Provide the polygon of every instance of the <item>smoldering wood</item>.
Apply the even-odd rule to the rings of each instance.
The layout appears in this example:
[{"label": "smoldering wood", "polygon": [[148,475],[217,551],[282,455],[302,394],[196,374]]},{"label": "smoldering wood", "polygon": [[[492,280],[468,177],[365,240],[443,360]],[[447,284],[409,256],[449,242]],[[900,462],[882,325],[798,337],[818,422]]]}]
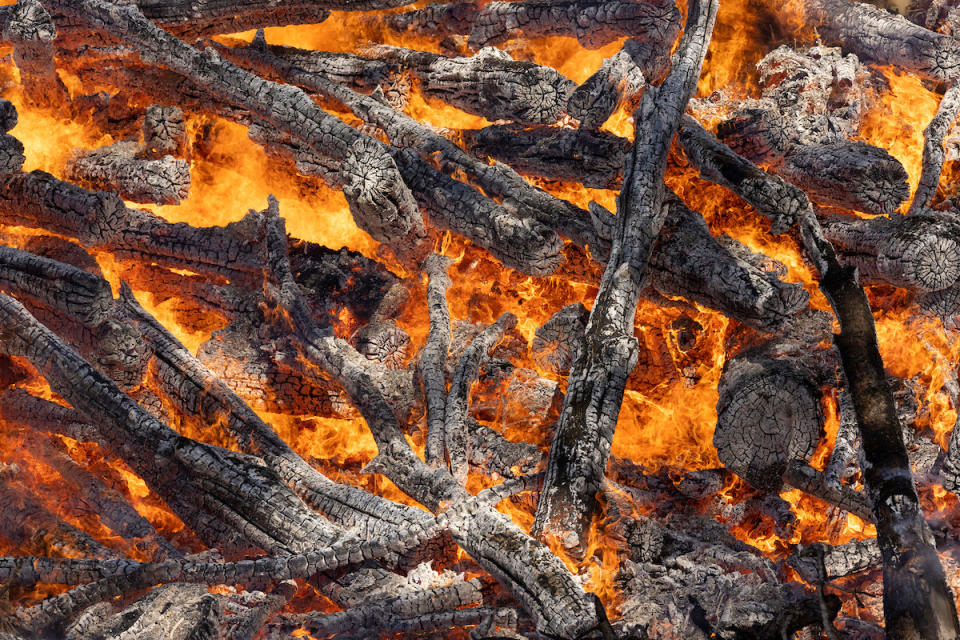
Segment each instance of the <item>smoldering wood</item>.
[{"label": "smoldering wood", "polygon": [[155,159],[167,155],[171,155],[175,157],[182,155],[186,142],[186,124],[183,110],[179,106],[155,105],[148,106],[145,112],[142,128],[143,152],[148,158]]},{"label": "smoldering wood", "polygon": [[578,351],[568,381],[568,388],[549,454],[546,474],[533,529],[534,534],[555,536],[568,548],[583,548],[585,531],[599,510],[598,495],[626,382],[637,360],[638,347],[633,328],[640,292],[654,245],[667,213],[663,181],[667,156],[672,139],[696,85],[713,28],[718,5],[709,1],[691,3],[686,28],[669,75],[659,87],[646,90],[634,115],[637,124],[634,148],[625,164],[624,187],[620,195],[611,252],[587,326],[583,348]]},{"label": "smoldering wood", "polygon": [[855,490],[847,485],[835,486],[830,484],[825,474],[799,459],[789,461],[783,474],[783,481],[788,485],[826,502],[831,505],[855,515],[865,522],[876,522],[869,500],[865,493]]},{"label": "smoldering wood", "polygon": [[[201,53],[153,25],[132,7],[119,7],[96,0],[93,5],[61,7],[79,18],[135,44],[140,56],[148,62],[157,61],[211,92],[216,98],[241,107],[263,119],[278,130],[304,143],[321,157],[329,158],[330,166],[343,161],[353,143],[365,136],[338,118],[322,110],[305,94],[295,87],[271,82],[249,73],[221,59],[212,51]],[[451,228],[490,250],[507,266],[527,269],[532,273],[543,276],[553,271],[562,260],[559,254],[561,242],[550,231],[531,219],[519,219],[472,189],[440,173],[418,157],[397,149],[388,148],[402,175],[421,205],[427,209],[432,223]]]},{"label": "smoldering wood", "polygon": [[[879,567],[881,562],[880,551],[875,539],[854,540],[840,545],[827,545],[819,543],[799,546],[788,560],[789,564],[803,576],[806,581],[813,583],[848,576]],[[821,575],[818,556],[823,552],[823,563],[827,572],[826,576]]]},{"label": "smoldering wood", "polygon": [[778,491],[783,483],[783,476],[789,462],[797,459],[806,460],[812,455],[823,429],[823,418],[820,408],[820,391],[816,380],[799,358],[772,358],[765,349],[756,352],[749,351],[727,361],[718,388],[717,421],[713,442],[720,460],[729,469],[757,488]]},{"label": "smoldering wood", "polygon": [[924,143],[921,174],[918,186],[910,205],[908,213],[912,214],[931,206],[938,188],[943,164],[946,157],[944,146],[944,140],[960,109],[960,87],[952,83],[940,100],[937,111],[932,120],[924,130]]},{"label": "smoldering wood", "polygon": [[445,445],[444,440],[445,431],[444,426],[447,388],[444,372],[444,365],[447,359],[450,340],[450,316],[445,292],[452,284],[447,272],[451,259],[431,253],[424,262],[423,271],[428,277],[427,294],[427,307],[430,326],[426,343],[420,353],[417,368],[421,383],[426,407],[427,432],[425,446],[425,460],[430,466],[438,467],[443,465]]},{"label": "smoldering wood", "polygon": [[809,193],[811,198],[818,202],[878,214],[891,212],[909,196],[904,167],[885,150],[860,141],[838,139],[821,142],[799,139],[784,119],[784,114],[764,109],[746,109],[718,126],[718,137],[736,152],[753,162],[769,165],[772,172]]},{"label": "smoldering wood", "polygon": [[589,312],[581,302],[566,306],[551,316],[549,320],[537,328],[531,347],[531,353],[538,365],[554,373],[561,375],[568,375],[576,352],[580,347],[589,317]]},{"label": "smoldering wood", "polygon": [[24,148],[21,142],[10,134],[0,134],[0,173],[13,173],[19,171],[25,162]]},{"label": "smoldering wood", "polygon": [[561,127],[537,127],[519,128],[506,125],[492,125],[478,130],[462,130],[461,135],[463,142],[475,155],[494,158],[509,165],[522,175],[574,182],[593,188],[618,188],[622,182],[623,161],[630,148],[629,141],[607,132]]},{"label": "smoldering wood", "polygon": [[468,461],[470,457],[470,440],[466,423],[468,408],[470,386],[478,378],[481,359],[503,338],[504,332],[516,326],[517,319],[513,314],[505,313],[473,339],[461,355],[450,384],[450,389],[446,398],[443,429],[444,439],[444,447],[450,472],[456,481],[462,484],[466,483]]},{"label": "smoldering wood", "polygon": [[524,442],[513,442],[507,439],[499,432],[467,416],[466,422],[470,444],[468,451],[470,464],[485,475],[498,475],[506,478],[517,477],[517,469],[521,474],[532,473],[544,457],[537,446]]},{"label": "smoldering wood", "polygon": [[18,115],[16,107],[11,101],[4,99],[0,99],[0,129],[5,133],[14,128],[18,122]]},{"label": "smoldering wood", "polygon": [[828,485],[835,488],[839,488],[843,485],[843,481],[858,470],[859,435],[855,409],[848,391],[844,387],[837,390],[838,399],[837,404],[839,423],[833,449],[826,467],[824,473]]},{"label": "smoldering wood", "polygon": [[824,216],[821,223],[824,234],[837,249],[839,259],[845,264],[856,267],[865,282],[879,282],[923,292],[936,291],[953,286],[960,276],[960,244],[957,240],[960,229],[953,215],[928,209],[913,210],[910,216],[880,217],[868,220],[840,215]]},{"label": "smoldering wood", "polygon": [[[383,130],[395,146],[415,149],[428,159],[438,152],[445,161],[461,169],[487,193],[510,203],[511,209],[540,222],[583,247],[590,246],[592,254],[601,258],[606,255],[607,245],[597,234],[587,212],[528,183],[510,168],[499,163],[491,164],[480,161],[434,130],[375,98],[357,93],[328,80],[321,75],[309,73],[292,66],[273,56],[266,47],[255,42],[255,46],[238,49],[220,49],[228,56],[244,64],[308,88],[341,103],[366,122]],[[467,199],[469,193],[462,185],[421,165],[412,165],[409,153],[393,150],[393,156],[402,174],[421,205],[430,213],[433,223],[439,205],[444,212],[450,200]],[[437,182],[449,184],[448,195],[442,202],[434,197],[443,186]],[[461,216],[452,210],[441,215],[459,220]],[[472,206],[483,208],[486,204],[483,199],[474,199]],[[551,251],[559,249],[551,242],[544,245]],[[429,176],[430,182],[421,181]]]},{"label": "smoldering wood", "polygon": [[[238,611],[226,621],[223,627],[222,634],[225,640],[254,640],[261,631],[269,618],[286,605],[297,592],[297,584],[293,581],[283,581],[268,593],[254,591],[250,595],[255,597],[244,602],[245,610]],[[231,600],[230,606],[235,609],[238,605]]]},{"label": "smoldering wood", "polygon": [[[272,286],[266,287],[268,298],[285,311],[293,334],[298,338],[305,355],[342,385],[364,418],[378,447],[378,455],[365,467],[368,472],[385,474],[402,490],[432,511],[438,511],[443,503],[469,504],[469,494],[446,470],[431,468],[414,453],[405,439],[396,417],[371,379],[365,360],[343,341],[318,331],[293,280],[287,256],[283,220],[276,215],[276,202],[272,201],[268,212],[270,220],[268,238]],[[585,595],[560,560],[543,545],[530,538],[489,504],[460,511],[452,508],[449,513],[449,528],[454,541],[506,588],[530,614],[539,630],[557,635],[574,636],[595,625],[595,614]]]},{"label": "smoldering wood", "polygon": [[460,109],[486,118],[492,121],[505,120],[527,125],[555,123],[564,111],[568,98],[576,85],[552,68],[525,61],[513,60],[507,53],[492,47],[484,47],[471,57],[449,57],[433,53],[383,45],[375,45],[364,50],[367,55],[397,66],[409,72],[419,81],[421,90],[427,95],[438,98]]},{"label": "smoldering wood", "polygon": [[68,162],[65,170],[68,178],[94,190],[113,190],[126,200],[163,205],[178,204],[188,196],[191,180],[189,166],[186,161],[166,155],[156,159],[140,158],[141,144],[132,140],[126,140],[101,148],[76,152]]},{"label": "smoldering wood", "polygon": [[638,95],[649,83],[657,84],[661,81],[669,66],[668,47],[665,41],[629,39],[615,55],[603,61],[599,70],[582,83],[571,95],[567,104],[567,113],[572,117],[579,120],[581,129],[595,130],[602,126],[618,108],[633,113]]},{"label": "smoldering wood", "polygon": [[43,107],[60,108],[69,100],[69,95],[54,66],[54,40],[57,36],[57,30],[46,8],[37,0],[20,0],[10,9],[3,23],[2,38],[14,45],[13,59],[20,72],[26,102]]},{"label": "smoldering wood", "polygon": [[805,0],[803,7],[807,21],[818,25],[817,32],[827,43],[839,46],[865,60],[881,65],[892,65],[935,82],[951,81],[960,71],[960,44],[954,38],[928,30],[911,22],[904,17],[865,3],[840,0]]}]

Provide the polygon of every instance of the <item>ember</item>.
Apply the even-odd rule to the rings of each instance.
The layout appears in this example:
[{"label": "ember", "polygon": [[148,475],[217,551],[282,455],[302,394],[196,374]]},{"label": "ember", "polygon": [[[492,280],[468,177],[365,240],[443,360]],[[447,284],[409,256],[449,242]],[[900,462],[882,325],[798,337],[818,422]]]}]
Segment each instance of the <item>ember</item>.
[{"label": "ember", "polygon": [[897,11],[847,0],[537,0],[428,3],[408,0],[15,0],[0,10],[0,313],[0,639],[265,638],[960,638],[955,588],[960,587],[960,379],[960,221],[958,207],[960,16],[950,2],[919,0]]}]

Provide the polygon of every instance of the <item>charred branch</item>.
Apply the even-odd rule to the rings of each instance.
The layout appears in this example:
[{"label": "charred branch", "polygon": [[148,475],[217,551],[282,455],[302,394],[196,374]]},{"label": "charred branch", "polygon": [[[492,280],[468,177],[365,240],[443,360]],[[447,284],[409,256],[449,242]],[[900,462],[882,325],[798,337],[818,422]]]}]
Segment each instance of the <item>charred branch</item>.
[{"label": "charred branch", "polygon": [[924,144],[922,170],[919,183],[909,210],[910,214],[918,212],[931,205],[936,194],[945,157],[944,139],[957,116],[960,106],[960,86],[952,83],[942,97],[935,116],[924,130]]},{"label": "charred branch", "polygon": [[186,127],[183,110],[178,106],[150,105],[146,110],[142,127],[143,147],[143,153],[149,158],[155,159],[168,155],[177,156],[181,155],[186,142]]},{"label": "charred branch", "polygon": [[54,66],[54,47],[53,42],[58,34],[49,13],[38,0],[19,0],[10,11],[3,29],[2,38],[14,45],[14,61],[19,69],[26,99],[33,104],[50,108],[61,108],[69,99],[69,95]]},{"label": "charred branch", "polygon": [[425,461],[436,468],[444,463],[446,398],[447,392],[444,370],[450,341],[450,316],[446,298],[446,290],[452,285],[446,271],[450,264],[450,259],[432,253],[424,262],[423,270],[429,279],[427,287],[427,301],[430,326],[427,342],[421,351],[417,367],[423,389],[423,393],[427,412],[427,433],[425,449]]},{"label": "charred branch", "polygon": [[717,135],[736,152],[753,162],[769,165],[771,172],[809,193],[812,199],[818,202],[877,214],[893,212],[909,195],[906,172],[900,163],[884,150],[860,141],[838,140],[819,143],[798,139],[790,129],[782,114],[762,109],[748,110],[721,124]]},{"label": "charred branch", "polygon": [[709,1],[690,4],[687,26],[669,76],[658,88],[648,87],[634,116],[637,124],[634,148],[626,163],[623,189],[620,195],[611,252],[588,323],[583,347],[578,351],[570,375],[564,404],[551,447],[543,489],[538,504],[534,532],[559,537],[567,548],[583,548],[586,528],[599,509],[598,496],[626,382],[638,358],[633,328],[640,293],[652,251],[667,214],[663,181],[668,149],[697,82],[713,28],[718,5]]},{"label": "charred branch", "polygon": [[162,204],[178,204],[187,197],[190,186],[190,173],[188,162],[167,155],[157,159],[140,158],[141,147],[136,141],[122,141],[109,146],[76,154],[69,162],[66,170],[68,177],[91,189],[116,191],[124,199],[136,202]]}]

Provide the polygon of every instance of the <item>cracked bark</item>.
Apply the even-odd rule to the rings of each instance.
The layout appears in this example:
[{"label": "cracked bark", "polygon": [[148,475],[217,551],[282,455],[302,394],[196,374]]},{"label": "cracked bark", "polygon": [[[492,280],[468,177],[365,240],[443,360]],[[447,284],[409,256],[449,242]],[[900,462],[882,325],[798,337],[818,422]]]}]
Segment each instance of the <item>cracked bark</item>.
[{"label": "cracked bark", "polygon": [[428,278],[427,293],[428,314],[430,325],[427,341],[420,354],[417,368],[421,381],[427,413],[427,433],[425,447],[425,462],[434,467],[442,466],[444,461],[444,422],[447,389],[444,372],[450,341],[450,318],[446,295],[446,291],[452,284],[446,272],[452,260],[432,253],[424,262],[423,269]]},{"label": "cracked bark", "polygon": [[69,95],[54,66],[54,40],[57,36],[57,30],[46,8],[37,0],[19,0],[9,11],[4,24],[2,37],[14,45],[13,59],[21,73],[21,81],[26,101],[37,106],[51,108],[61,108],[69,99]]},{"label": "cracked bark", "polygon": [[691,3],[686,29],[671,71],[662,85],[646,90],[636,113],[636,141],[625,168],[624,187],[618,199],[618,213],[612,249],[587,326],[585,340],[574,361],[563,408],[551,447],[543,489],[539,500],[533,533],[559,537],[566,548],[584,548],[586,528],[600,509],[597,498],[626,381],[637,360],[637,343],[632,330],[642,283],[653,248],[667,213],[663,182],[667,153],[687,104],[695,89],[718,7],[709,1]]},{"label": "cracked bark", "polygon": [[922,292],[937,291],[953,286],[960,277],[960,226],[953,215],[926,209],[914,210],[909,217],[877,218],[869,220],[837,215],[824,216],[821,223],[824,234],[836,248],[841,263],[857,268],[860,276],[867,282],[879,282]]},{"label": "cracked bark", "polygon": [[189,166],[186,161],[167,155],[157,159],[140,158],[141,145],[135,141],[129,140],[96,149],[78,152],[67,164],[66,173],[69,179],[77,181],[89,189],[114,191],[126,200],[143,203],[152,203],[160,205],[178,204],[188,196],[191,178]]},{"label": "cracked bark", "polygon": [[946,153],[943,146],[944,139],[960,111],[960,85],[952,83],[942,97],[936,113],[930,123],[924,130],[924,143],[921,174],[918,186],[908,212],[909,215],[920,212],[931,205],[936,194]]},{"label": "cracked bark", "polygon": [[764,109],[747,109],[719,125],[718,137],[736,152],[753,162],[769,165],[771,172],[809,193],[814,201],[876,214],[891,213],[909,196],[906,172],[902,165],[885,150],[860,141],[854,141],[835,136],[825,138],[821,141],[814,139],[801,139],[784,120],[784,114]]},{"label": "cracked bark", "polygon": [[427,95],[441,99],[462,110],[493,120],[506,120],[526,125],[555,123],[564,111],[569,96],[575,85],[552,68],[524,61],[513,60],[507,53],[492,47],[483,48],[471,57],[449,57],[433,53],[383,45],[375,45],[366,49],[365,54],[409,71],[420,83],[421,90]]},{"label": "cracked bark", "polygon": [[817,25],[817,33],[829,44],[838,45],[862,59],[882,65],[888,64],[919,75],[934,82],[951,81],[960,71],[960,45],[955,38],[928,30],[911,22],[904,17],[865,3],[845,0],[805,0],[803,6],[807,21]]},{"label": "cracked bark", "polygon": [[155,159],[167,155],[177,156],[181,155],[186,143],[186,126],[183,110],[178,106],[150,105],[146,110],[142,127],[143,151],[148,158]]}]

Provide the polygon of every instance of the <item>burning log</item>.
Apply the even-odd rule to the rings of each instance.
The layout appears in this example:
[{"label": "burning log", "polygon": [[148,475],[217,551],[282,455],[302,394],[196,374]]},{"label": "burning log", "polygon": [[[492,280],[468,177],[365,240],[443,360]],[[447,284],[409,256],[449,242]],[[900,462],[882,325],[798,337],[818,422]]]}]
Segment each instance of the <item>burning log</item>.
[{"label": "burning log", "polygon": [[494,158],[511,166],[523,175],[578,182],[591,188],[617,188],[622,182],[623,161],[630,148],[629,141],[606,132],[554,127],[519,128],[503,125],[492,125],[479,130],[465,130],[461,134],[465,143],[475,155]]},{"label": "burning log", "polygon": [[[874,539],[854,540],[841,545],[830,545],[814,544],[798,548],[788,561],[791,567],[798,571],[807,581],[814,583],[840,577],[844,577],[878,567],[881,561],[880,549]],[[826,577],[820,571],[821,553],[823,565],[826,570]]]},{"label": "burning log", "polygon": [[960,71],[960,44],[954,38],[928,30],[911,22],[905,18],[865,3],[842,0],[805,0],[803,6],[808,23],[817,24],[817,32],[827,43],[837,45],[865,60],[882,65],[892,65],[936,82],[951,81]]},{"label": "burning log", "polygon": [[[444,160],[460,168],[489,194],[510,201],[511,205],[530,218],[544,224],[583,247],[589,246],[596,257],[606,256],[607,243],[599,238],[586,212],[529,184],[509,168],[499,164],[492,165],[480,161],[432,129],[374,98],[362,95],[340,86],[319,75],[297,69],[272,56],[261,40],[243,49],[223,49],[225,54],[245,64],[306,87],[341,103],[366,122],[384,130],[394,145],[416,149],[426,157],[438,151]],[[462,211],[450,207],[450,201],[463,199],[482,212],[490,206],[483,198],[471,197],[470,190],[421,163],[413,164],[410,154],[390,148],[401,173],[422,206],[426,208],[435,223],[437,215],[456,221],[467,236],[482,246],[491,240],[480,241],[475,226],[462,227]],[[540,245],[550,250],[560,251],[558,245],[549,242]],[[491,251],[503,251],[494,247],[498,243],[492,243]],[[445,192],[451,192],[445,198],[436,199]],[[499,214],[490,217],[499,220]]]},{"label": "burning log", "polygon": [[633,335],[633,322],[650,256],[667,214],[662,183],[669,146],[696,85],[713,28],[717,5],[711,1],[691,3],[687,24],[674,65],[663,84],[646,90],[634,118],[637,123],[635,146],[627,163],[611,253],[586,330],[583,348],[578,351],[570,375],[562,412],[554,435],[533,532],[559,537],[567,548],[583,548],[585,529],[599,509],[597,498],[627,378],[637,359],[637,343]]},{"label": "burning log", "polygon": [[597,130],[619,107],[633,113],[638,94],[651,82],[658,83],[669,68],[666,42],[630,39],[617,54],[604,60],[599,70],[591,76],[572,93],[567,105],[567,113],[578,120],[582,129]]},{"label": "burning log", "polygon": [[143,147],[143,152],[147,157],[155,159],[167,155],[177,156],[181,154],[186,142],[186,128],[183,110],[177,106],[150,105],[146,110],[142,127]]},{"label": "burning log", "polygon": [[34,104],[51,107],[58,107],[69,101],[69,95],[54,66],[54,40],[57,36],[57,31],[49,13],[38,0],[18,0],[7,16],[3,30],[2,38],[14,45],[14,60],[20,71],[26,99]]},{"label": "burning log", "polygon": [[[805,251],[820,273],[820,285],[840,323],[841,331],[834,339],[856,412],[865,462],[864,475],[866,490],[877,524],[878,542],[883,560],[884,614],[888,633],[905,637],[914,634],[947,639],[960,634],[960,622],[926,521],[923,516],[914,484],[894,399],[883,368],[873,316],[865,292],[857,281],[855,267],[841,266],[833,247],[825,236],[804,194],[796,188],[786,202],[801,202],[804,206],[797,221]],[[739,164],[750,170],[746,173],[721,171],[719,167],[701,172],[707,177],[718,175],[742,197],[752,197],[757,179],[767,175],[742,158]],[[789,189],[785,184],[779,184],[778,190]],[[714,154],[714,160],[726,154]],[[767,177],[774,184],[778,179]]]},{"label": "burning log", "polygon": [[446,258],[433,254],[424,261],[423,269],[429,279],[427,290],[427,299],[430,327],[427,341],[421,352],[418,367],[427,413],[427,435],[425,449],[425,461],[432,466],[442,466],[444,459],[444,450],[446,391],[444,371],[450,340],[450,317],[446,297],[446,290],[452,284],[446,272],[451,262]]},{"label": "burning log", "polygon": [[136,202],[163,204],[178,204],[187,197],[190,186],[190,174],[188,162],[167,155],[159,159],[146,159],[138,157],[142,152],[141,145],[135,141],[127,140],[94,150],[78,153],[68,164],[66,171],[70,179],[76,180],[93,189],[115,191],[124,199]]},{"label": "burning log", "polygon": [[590,313],[580,302],[565,307],[556,313],[543,325],[537,329],[531,348],[532,354],[538,365],[548,370],[561,375],[568,375],[577,349],[580,348]]},{"label": "burning log", "polygon": [[819,406],[820,391],[814,378],[797,358],[770,358],[768,344],[758,350],[751,350],[727,361],[720,381],[716,428],[713,440],[718,456],[725,466],[757,488],[773,491],[780,489],[789,462],[796,459],[807,460],[815,449],[823,428],[823,418]]},{"label": "burning log", "polygon": [[945,157],[944,140],[960,109],[960,86],[952,83],[943,96],[934,117],[924,131],[924,144],[922,170],[919,183],[908,213],[913,214],[931,205],[936,194]]},{"label": "burning log", "polygon": [[515,61],[507,53],[493,47],[482,48],[474,56],[452,58],[432,53],[382,45],[367,48],[367,55],[408,70],[418,80],[425,94],[439,98],[460,109],[493,120],[506,120],[527,125],[555,123],[559,118],[575,85],[551,68],[524,61]]},{"label": "burning log", "polygon": [[846,264],[857,267],[866,282],[881,282],[922,292],[937,291],[951,287],[960,277],[960,245],[957,240],[960,229],[953,215],[925,209],[907,217],[863,219],[840,216],[827,216],[822,223],[825,236],[837,247],[840,259]]},{"label": "burning log", "polygon": [[874,213],[891,213],[909,195],[906,180],[906,172],[900,163],[884,150],[860,141],[842,140],[825,140],[821,142],[799,139],[791,125],[784,121],[784,114],[760,109],[749,109],[718,126],[718,136],[735,151],[753,162],[770,165],[770,170],[791,183],[805,190],[818,202]]},{"label": "burning log", "polygon": [[520,4],[514,2],[433,4],[424,8],[382,18],[378,23],[398,31],[413,31],[419,34],[442,37],[453,34],[469,35],[469,46],[475,50],[492,45],[496,45],[521,35],[528,37],[560,35],[573,36],[586,48],[595,49],[624,36],[664,43],[672,43],[680,29],[680,15],[675,5],[669,1],[637,2],[630,0],[618,0],[614,2],[599,2],[595,0],[537,0]]}]

